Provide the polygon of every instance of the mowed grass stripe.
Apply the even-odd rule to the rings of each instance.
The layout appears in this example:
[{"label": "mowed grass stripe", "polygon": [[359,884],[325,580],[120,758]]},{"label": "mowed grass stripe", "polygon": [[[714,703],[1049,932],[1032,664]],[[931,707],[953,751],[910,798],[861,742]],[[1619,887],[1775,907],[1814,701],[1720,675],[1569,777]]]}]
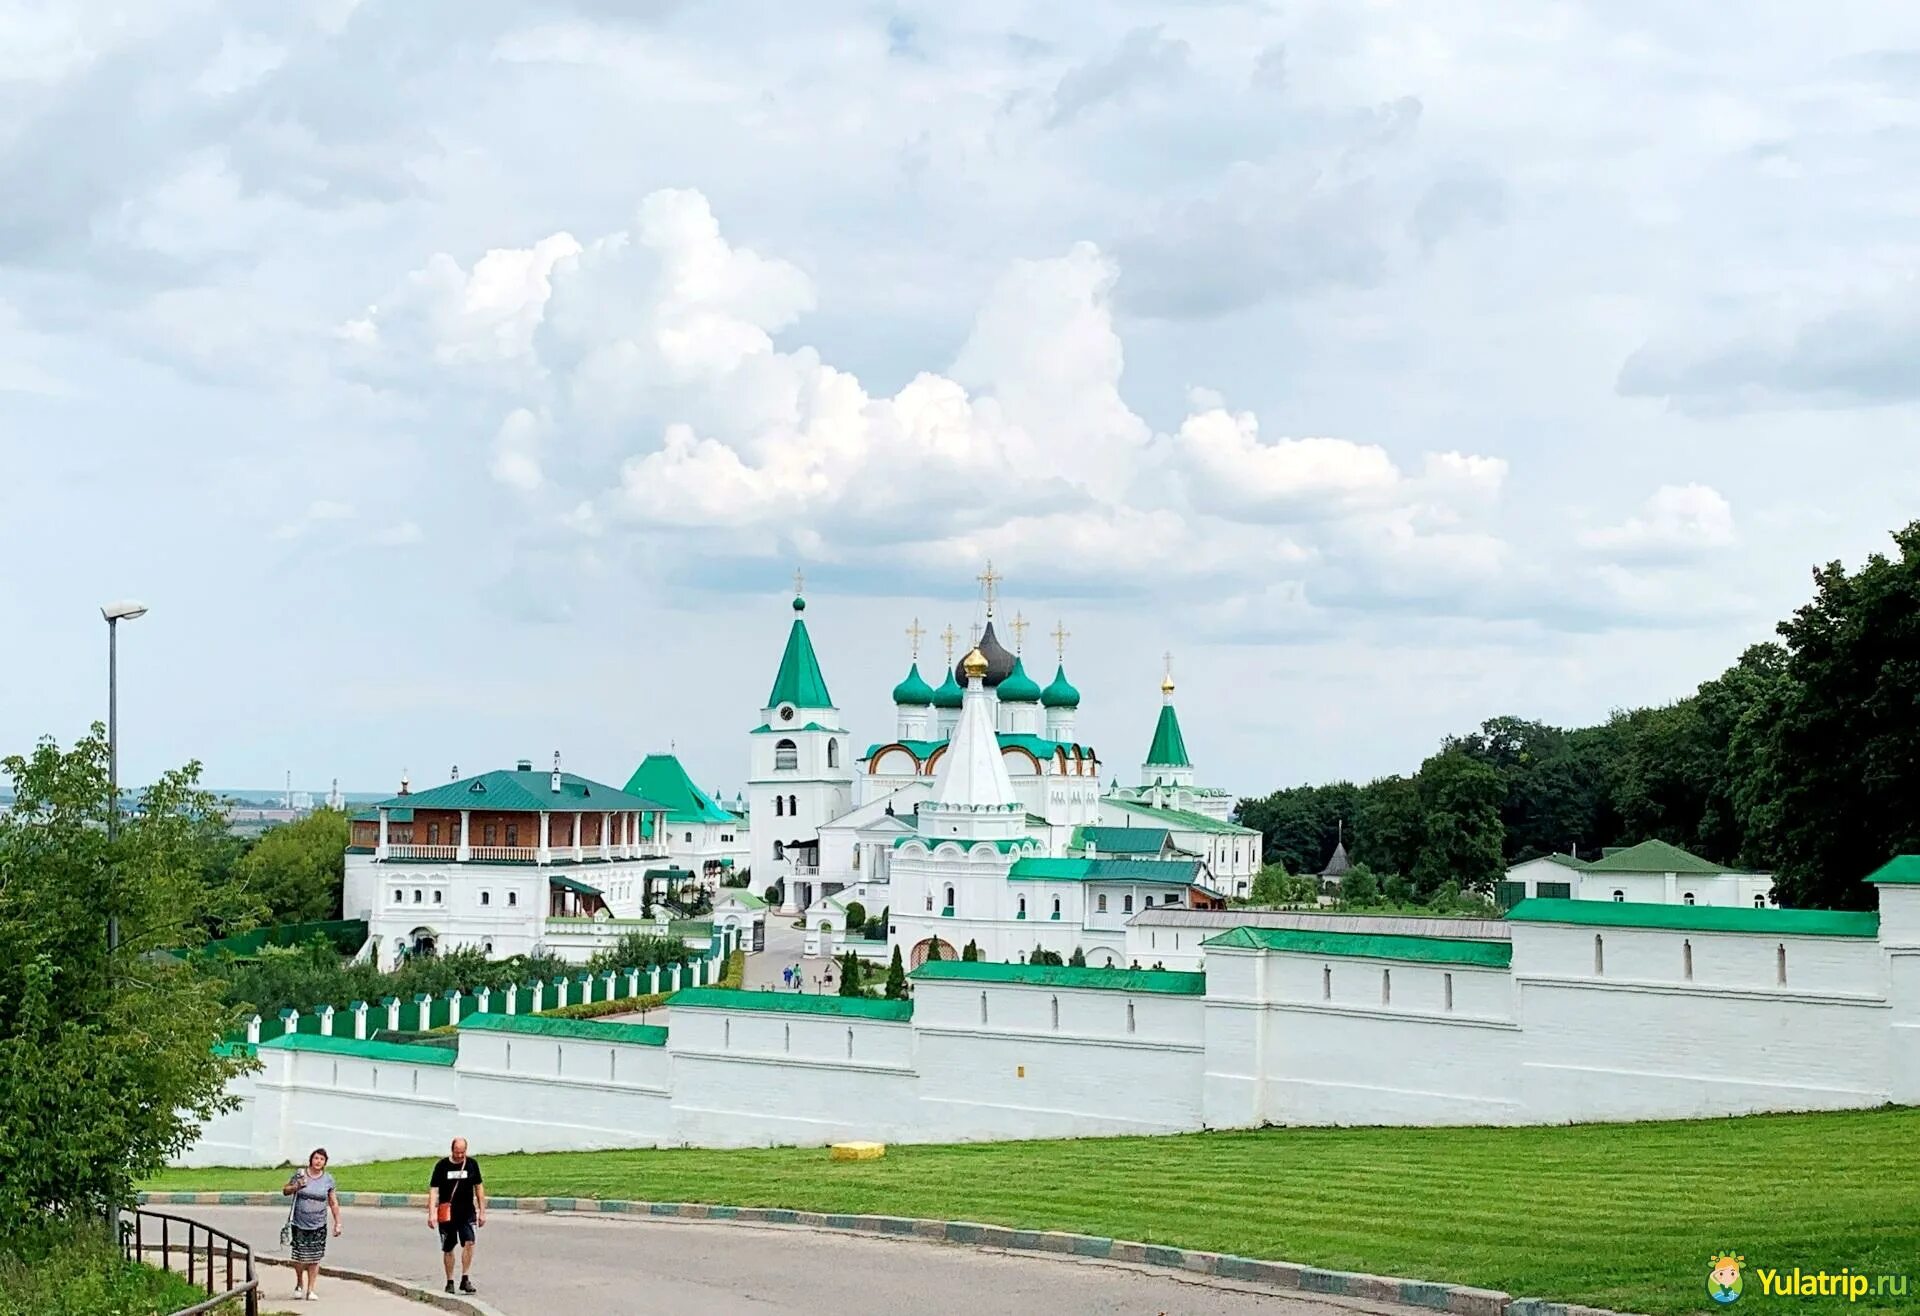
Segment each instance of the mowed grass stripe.
[{"label": "mowed grass stripe", "polygon": [[[1665,1315],[1703,1309],[1708,1253],[1725,1248],[1747,1256],[1748,1266],[1914,1273],[1920,1290],[1920,1218],[1910,1186],[1920,1179],[1920,1109],[1675,1123],[1510,1129],[1288,1129],[1167,1137],[892,1148],[881,1162],[831,1163],[819,1149],[660,1150],[487,1156],[490,1183],[500,1195],[703,1201],[857,1214],[908,1215],[1080,1232],[1504,1289],[1510,1292]],[[420,1192],[430,1159],[337,1167],[344,1190]],[[274,1189],[272,1171],[170,1171],[150,1186],[159,1189]],[[1876,1311],[1871,1302],[1794,1300],[1795,1311]]]}]

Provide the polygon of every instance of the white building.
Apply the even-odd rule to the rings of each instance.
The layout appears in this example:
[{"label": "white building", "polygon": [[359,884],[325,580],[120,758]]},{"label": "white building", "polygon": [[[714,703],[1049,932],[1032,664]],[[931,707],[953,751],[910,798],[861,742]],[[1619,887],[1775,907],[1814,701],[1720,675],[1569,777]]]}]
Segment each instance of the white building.
[{"label": "white building", "polygon": [[853,801],[854,764],[847,733],[834,706],[804,620],[805,600],[797,594],[792,603],[794,616],[783,656],[758,726],[750,733],[749,799],[754,828],[750,831],[753,879],[758,886],[785,883],[784,913],[806,910],[821,895],[819,826],[846,813]]},{"label": "white building", "polygon": [[746,820],[721,806],[715,797],[698,788],[674,753],[648,754],[626,783],[625,792],[666,806],[664,840],[671,866],[686,871],[704,889],[715,892],[724,878],[746,872],[751,862],[751,844]]},{"label": "white building", "polygon": [[1557,853],[1513,865],[1495,894],[1503,908],[1526,898],[1568,898],[1580,900],[1764,908],[1772,903],[1772,875],[1726,868],[1663,841],[1651,839],[1630,847],[1608,848],[1598,860],[1586,861]]},{"label": "white building", "polygon": [[530,761],[414,793],[404,783],[401,793],[352,818],[343,889],[343,915],[368,921],[371,959],[385,968],[404,956],[474,947],[497,957],[531,953],[574,920],[638,918],[646,901],[647,876],[668,858],[661,840],[666,806],[560,770],[557,753],[552,772],[534,772]]}]

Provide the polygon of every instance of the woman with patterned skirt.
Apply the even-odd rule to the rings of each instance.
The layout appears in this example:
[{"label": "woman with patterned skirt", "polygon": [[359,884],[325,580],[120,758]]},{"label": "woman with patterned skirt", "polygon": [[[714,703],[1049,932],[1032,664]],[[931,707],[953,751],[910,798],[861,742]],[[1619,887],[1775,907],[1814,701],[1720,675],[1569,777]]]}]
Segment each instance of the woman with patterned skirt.
[{"label": "woman with patterned skirt", "polygon": [[294,1198],[289,1220],[291,1256],[296,1279],[294,1299],[314,1300],[319,1265],[325,1254],[327,1239],[327,1217],[331,1214],[333,1236],[341,1234],[341,1217],[334,1178],[327,1170],[328,1155],[324,1148],[317,1148],[311,1153],[306,1169],[296,1172],[283,1188],[283,1195]]}]

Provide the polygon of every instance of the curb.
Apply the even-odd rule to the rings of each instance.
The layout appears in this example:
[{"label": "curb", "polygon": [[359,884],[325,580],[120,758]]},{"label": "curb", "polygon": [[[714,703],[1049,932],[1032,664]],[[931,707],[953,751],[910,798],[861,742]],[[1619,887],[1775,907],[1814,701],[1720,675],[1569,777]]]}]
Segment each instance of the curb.
[{"label": "curb", "polygon": [[[330,1278],[360,1283],[412,1301],[467,1316],[504,1316],[497,1309],[472,1297],[462,1297],[434,1291],[375,1273],[322,1263],[318,1267],[319,1273]],[[260,1256],[256,1253],[254,1259],[257,1264],[291,1269],[293,1263],[285,1258]]]},{"label": "curb", "polygon": [[[1308,1293],[1414,1306],[1461,1316],[1624,1316],[1605,1310],[1529,1298],[1468,1286],[1324,1269],[1300,1264],[1057,1231],[1028,1230],[972,1222],[817,1212],[780,1208],[582,1198],[489,1196],[489,1209],[535,1213],[641,1217],[790,1226],[929,1241],[1148,1266]],[[140,1205],[278,1206],[284,1199],[278,1192],[143,1192],[137,1195]],[[426,1195],[341,1192],[337,1195],[342,1206],[425,1209]]]}]

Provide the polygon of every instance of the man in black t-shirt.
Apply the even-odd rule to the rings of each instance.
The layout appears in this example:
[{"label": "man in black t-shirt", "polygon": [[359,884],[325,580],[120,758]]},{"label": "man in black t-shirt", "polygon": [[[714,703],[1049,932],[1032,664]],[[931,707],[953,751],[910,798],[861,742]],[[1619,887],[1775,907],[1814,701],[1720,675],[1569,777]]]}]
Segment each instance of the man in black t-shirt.
[{"label": "man in black t-shirt", "polygon": [[459,1292],[476,1293],[470,1275],[475,1243],[475,1228],[485,1224],[486,1196],[478,1160],[469,1157],[465,1138],[456,1138],[451,1142],[450,1155],[435,1163],[429,1182],[428,1213],[430,1226],[437,1230],[443,1255],[447,1292],[455,1292],[453,1250],[457,1243],[462,1247]]}]

